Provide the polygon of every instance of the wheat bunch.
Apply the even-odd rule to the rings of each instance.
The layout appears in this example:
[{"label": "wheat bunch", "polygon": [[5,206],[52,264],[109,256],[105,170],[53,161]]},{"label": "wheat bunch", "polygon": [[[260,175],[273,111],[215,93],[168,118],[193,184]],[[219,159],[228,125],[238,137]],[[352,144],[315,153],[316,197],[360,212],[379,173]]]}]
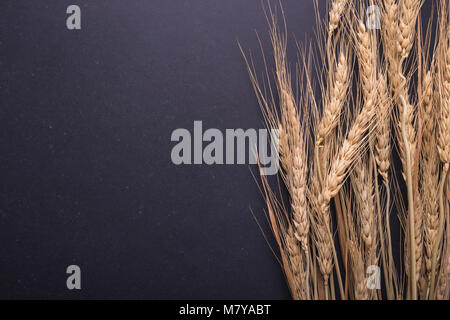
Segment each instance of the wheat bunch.
[{"label": "wheat bunch", "polygon": [[[260,83],[253,64],[246,59],[251,81],[268,128],[278,129],[281,185],[275,194],[266,177],[261,175],[261,190],[266,202],[268,220],[278,247],[278,256],[293,299],[448,299],[450,294],[450,219],[449,215],[450,181],[448,172],[450,165],[450,13],[448,4],[444,1],[439,4],[436,46],[431,46],[428,32],[424,46],[419,20],[423,0],[358,1],[354,6],[343,0],[331,0],[327,17],[318,31],[319,49],[310,46],[307,50],[298,46],[300,59],[295,66],[290,65],[287,53],[287,31],[280,29],[272,10],[269,18],[273,57],[273,84],[265,61],[268,82]],[[376,3],[382,9],[382,30],[369,29],[364,20],[366,6]],[[383,270],[384,280],[380,291],[367,287],[367,267],[379,266]],[[393,243],[391,219],[401,223],[400,243]],[[394,259],[394,247],[405,247],[404,258]],[[401,166],[395,165],[394,157],[400,158]]]}]

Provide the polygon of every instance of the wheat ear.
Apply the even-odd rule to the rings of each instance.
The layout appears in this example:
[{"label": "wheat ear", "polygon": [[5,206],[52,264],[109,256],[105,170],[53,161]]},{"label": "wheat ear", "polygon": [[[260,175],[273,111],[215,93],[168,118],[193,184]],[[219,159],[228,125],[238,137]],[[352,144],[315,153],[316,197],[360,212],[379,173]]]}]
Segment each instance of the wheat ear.
[{"label": "wheat ear", "polygon": [[349,243],[349,249],[350,259],[352,266],[353,281],[355,300],[369,300],[369,293],[367,287],[367,280],[365,276],[365,269],[364,260],[362,256],[361,251],[355,240],[351,240],[347,243]]},{"label": "wheat ear", "polygon": [[[445,164],[450,162],[450,44],[447,44],[447,50],[443,54],[445,61],[442,67],[442,80],[441,107],[439,117],[439,124],[438,147],[441,162]],[[450,42],[450,39],[446,39],[441,41]]]},{"label": "wheat ear", "polygon": [[333,0],[331,4],[331,8],[329,12],[329,30],[328,28],[329,37],[331,37],[331,34],[336,30],[338,26],[345,9],[348,2],[348,0]]},{"label": "wheat ear", "polygon": [[323,114],[318,126],[316,136],[316,145],[323,147],[326,140],[336,126],[343,107],[346,100],[346,97],[349,85],[349,78],[350,72],[348,62],[348,54],[346,54],[342,51],[339,55],[337,66],[335,69],[334,74],[329,83],[332,85],[330,96],[325,104]]},{"label": "wheat ear", "polygon": [[438,120],[438,140],[437,142],[439,154],[443,166],[439,188],[439,228],[434,245],[432,255],[430,296],[431,300],[435,298],[436,267],[438,255],[441,246],[445,220],[445,208],[448,206],[444,206],[444,188],[447,183],[450,161],[450,28],[450,8],[445,1],[441,3],[440,11],[439,42],[437,57],[437,73],[439,86],[438,90],[439,92],[440,110]]},{"label": "wheat ear", "polygon": [[286,232],[286,237],[285,241],[286,251],[288,255],[293,276],[295,287],[296,292],[298,297],[303,300],[307,299],[309,293],[309,289],[306,283],[308,280],[304,268],[304,264],[303,260],[298,243],[294,235],[294,232],[292,226],[289,226]]},{"label": "wheat ear", "polygon": [[379,79],[380,83],[379,98],[379,106],[377,114],[377,124],[376,137],[375,154],[378,171],[382,178],[383,183],[389,190],[389,173],[391,153],[390,132],[392,106],[392,100],[390,99],[387,84],[387,80],[385,76],[381,76]]},{"label": "wheat ear", "polygon": [[[369,178],[370,170],[360,161],[358,161],[354,168],[352,175],[353,188],[354,188],[358,206],[358,219],[360,234],[364,244],[366,267],[370,265],[376,265],[377,263],[376,259],[377,255],[376,251],[377,245],[376,216],[376,212],[374,202],[374,197],[373,186]],[[368,159],[367,161],[364,163],[368,163]]]},{"label": "wheat ear", "polygon": [[437,192],[439,181],[439,164],[436,140],[436,132],[435,128],[436,118],[435,119],[436,108],[433,99],[433,81],[432,72],[428,71],[425,76],[423,82],[423,132],[421,177],[422,177],[421,189],[424,211],[425,233],[425,263],[428,283],[430,278],[432,251],[438,230],[439,213],[438,212],[438,196]]},{"label": "wheat ear", "polygon": [[397,48],[398,52],[402,58],[407,58],[412,48],[415,36],[415,26],[420,9],[422,4],[422,0],[401,0],[400,10],[399,25],[398,41]]}]

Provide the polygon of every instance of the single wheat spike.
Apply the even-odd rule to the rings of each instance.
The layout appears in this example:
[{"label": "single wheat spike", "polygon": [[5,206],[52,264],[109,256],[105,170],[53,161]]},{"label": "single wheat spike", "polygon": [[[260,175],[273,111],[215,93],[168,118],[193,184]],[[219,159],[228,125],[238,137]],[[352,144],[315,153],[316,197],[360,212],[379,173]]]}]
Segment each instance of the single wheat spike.
[{"label": "single wheat spike", "polygon": [[[328,282],[332,271],[333,261],[333,256],[331,239],[328,232],[329,230],[330,217],[329,206],[320,206],[318,212],[314,226],[314,234],[315,238],[316,246],[318,250],[318,263],[320,271],[323,275],[325,291],[328,295]],[[319,203],[321,203],[321,199],[319,198]]]},{"label": "single wheat spike", "polygon": [[290,189],[292,185],[292,168],[293,154],[296,150],[299,143],[300,135],[300,122],[298,114],[296,101],[292,90],[291,79],[287,64],[286,49],[286,40],[279,32],[277,27],[273,24],[271,32],[272,43],[274,52],[275,68],[275,73],[279,97],[279,101],[281,116],[281,123],[279,124],[280,144],[280,155],[282,166],[286,174],[286,183],[292,196],[292,190]]},{"label": "single wheat spike", "polygon": [[348,57],[342,51],[339,55],[337,67],[335,69],[332,83],[333,87],[325,105],[322,118],[318,126],[316,137],[316,145],[323,146],[324,143],[327,137],[337,125],[341,111],[344,105],[349,85],[349,67],[347,59]]},{"label": "single wheat spike", "polygon": [[[293,212],[295,231],[295,235],[302,244],[302,249],[307,253],[309,228],[309,223],[307,211],[306,194],[306,158],[302,134],[300,131],[300,123],[294,98],[289,85],[289,81],[280,80],[281,92],[281,99],[282,111],[286,116],[286,125],[287,131],[282,133],[283,153],[287,153],[287,157],[283,156],[287,170],[287,183],[291,198],[291,204]],[[283,149],[289,149],[286,151]]]},{"label": "single wheat spike", "polygon": [[422,1],[420,0],[402,0],[400,6],[399,29],[397,47],[398,52],[402,58],[407,58],[412,48],[415,36],[415,27]]},{"label": "single wheat spike", "polygon": [[[407,142],[410,150],[412,167],[414,168],[415,164],[416,154],[416,131],[414,125],[414,107],[405,100],[407,107],[407,113],[405,121],[405,127]],[[402,165],[402,174],[404,179],[406,180],[406,148],[403,140],[401,137],[401,120],[399,120],[397,124],[397,136],[398,140],[399,154]],[[403,114],[403,105],[399,104],[398,110],[398,114],[401,115]]]},{"label": "single wheat spike", "polygon": [[442,89],[441,106],[439,120],[438,148],[441,161],[445,164],[450,163],[450,44],[448,44],[450,39],[440,40],[443,41],[447,41],[447,48],[443,54],[445,60],[442,64]]},{"label": "single wheat spike", "polygon": [[377,50],[375,41],[367,30],[365,25],[363,21],[359,20],[357,31],[357,38],[356,45],[358,54],[358,58],[360,69],[360,77],[363,94],[366,100],[374,97],[375,92],[377,89]]},{"label": "single wheat spike", "polygon": [[291,199],[291,203],[293,216],[293,220],[295,228],[295,237],[300,241],[303,252],[308,253],[309,224],[308,208],[306,200],[306,159],[304,150],[301,143],[296,149],[293,155],[292,164]]},{"label": "single wheat spike", "polygon": [[285,245],[290,264],[294,281],[295,289],[299,298],[302,299],[306,299],[306,294],[305,290],[306,286],[306,274],[303,267],[304,265],[300,249],[295,238],[293,228],[289,226],[285,236]]},{"label": "single wheat spike", "polygon": [[369,177],[369,171],[365,164],[360,161],[358,161],[353,171],[353,185],[358,204],[358,219],[360,231],[360,235],[364,244],[366,255],[366,267],[370,265],[376,265],[376,252],[377,244],[376,213],[374,201],[374,192],[372,184]]},{"label": "single wheat spike", "polygon": [[392,107],[392,102],[388,91],[387,80],[385,76],[382,76],[378,79],[380,80],[379,95],[379,101],[377,115],[376,141],[375,150],[375,157],[379,174],[382,176],[383,184],[387,187],[389,187],[388,173],[390,166],[391,149],[390,136],[390,123]]},{"label": "single wheat spike", "polygon": [[424,244],[423,241],[424,237],[423,214],[423,208],[420,194],[417,193],[414,199],[414,226],[415,230],[414,234],[415,238],[415,254],[416,264],[415,268],[416,272],[416,281],[418,282],[420,278],[420,273],[422,269],[423,263]]},{"label": "single wheat spike", "polygon": [[[286,53],[286,38],[279,30],[274,20],[271,30],[271,37],[274,54],[275,70],[275,75],[279,97],[279,101],[281,114],[281,121],[283,132],[287,138],[285,154],[290,155],[295,147],[300,130],[300,124],[297,105],[294,96],[291,83],[291,76],[289,71]],[[291,160],[289,155],[286,159],[287,163]]]},{"label": "single wheat spike", "polygon": [[297,108],[290,83],[286,81],[282,84],[281,93],[281,104],[286,117],[288,137],[292,139],[294,143],[296,139],[300,132],[300,123],[299,118],[297,112]]},{"label": "single wheat spike", "polygon": [[348,0],[333,0],[331,4],[331,8],[329,12],[329,35],[331,35],[337,28],[339,24],[339,22],[347,4]]},{"label": "single wheat spike", "polygon": [[[402,65],[403,60],[407,58],[412,48],[415,36],[415,28],[419,13],[422,4],[422,0],[403,0],[400,5],[399,20],[399,29],[397,43],[397,51],[400,56],[400,60],[397,66],[398,68],[397,74],[394,81],[396,84],[400,81],[399,87],[393,89],[396,90],[395,95],[399,100],[401,95],[406,102],[408,111],[405,126],[407,140],[410,151],[412,166],[414,169],[415,165],[414,160],[416,159],[416,155],[415,151],[416,147],[416,131],[414,127],[414,109],[410,102],[407,82],[403,76]],[[402,138],[400,138],[401,134],[398,134],[399,140],[400,157],[403,165],[403,175],[406,179],[405,168],[406,170],[406,152],[404,143]],[[397,101],[398,103],[400,118],[403,114],[403,101]],[[399,120],[397,132],[401,131],[401,125]],[[400,76],[400,80],[397,77]]]},{"label": "single wheat spike", "polygon": [[350,267],[351,273],[353,277],[353,290],[354,298],[358,300],[369,300],[369,294],[367,284],[367,280],[365,271],[365,265],[360,243],[360,238],[357,234],[354,220],[351,212],[347,212],[348,235],[348,244],[350,263]]},{"label": "single wheat spike", "polygon": [[355,240],[349,240],[349,251],[352,268],[351,268],[354,280],[354,294],[356,300],[369,300],[369,294],[367,286],[367,280],[365,274],[365,269],[364,260],[362,256],[361,251],[358,245]]},{"label": "single wheat spike", "polygon": [[[392,253],[392,246],[390,222],[390,201],[391,197],[390,188],[389,171],[391,163],[391,119],[393,107],[393,102],[388,88],[387,79],[387,74],[381,74],[379,78],[379,85],[377,121],[375,151],[375,159],[377,166],[378,172],[382,178],[382,182],[386,192],[386,201],[383,205],[385,210],[384,219],[380,214],[378,224],[380,237],[381,251],[383,263],[386,266],[383,271],[387,282],[388,299],[394,299],[394,294],[392,286],[391,277],[393,272],[394,264]],[[382,225],[385,224],[384,231]]]},{"label": "single wheat spike", "polygon": [[403,176],[406,180],[406,152],[401,131],[401,118],[403,114],[403,104],[400,98],[402,96],[408,107],[408,112],[406,120],[406,134],[412,160],[415,160],[415,144],[416,132],[414,126],[414,109],[410,102],[408,91],[408,83],[403,75],[402,62],[408,57],[412,47],[415,34],[415,27],[422,0],[404,0],[400,3],[400,7],[392,0],[388,0],[380,3],[383,8],[383,25],[382,32],[385,56],[388,63],[388,72],[390,83],[390,87],[393,93],[394,100],[398,107],[398,114],[396,126],[396,134],[398,142],[399,153],[403,169]]},{"label": "single wheat spike", "polygon": [[[378,3],[380,8],[382,8],[382,15],[383,27],[381,31],[383,35],[383,41],[388,42],[385,44],[390,44],[395,43],[398,38],[399,29],[398,27],[399,19],[398,15],[399,15],[398,5],[396,0],[379,0]],[[395,50],[396,46],[390,45],[386,45],[385,52]]]},{"label": "single wheat spike", "polygon": [[442,264],[439,276],[439,283],[438,281],[436,296],[438,300],[449,300],[450,298],[450,255],[448,243],[447,244],[447,248],[446,253],[443,258]]},{"label": "single wheat spike", "polygon": [[382,18],[383,24],[381,30],[383,45],[383,50],[387,61],[388,73],[390,81],[390,90],[395,93],[397,92],[401,85],[401,79],[398,74],[400,62],[400,56],[397,50],[397,42],[399,30],[398,23],[399,23],[398,14],[398,5],[395,0],[379,0],[378,4],[382,9]]},{"label": "single wheat spike", "polygon": [[421,189],[424,211],[425,237],[424,241],[425,247],[425,266],[429,282],[431,267],[432,249],[436,241],[436,237],[438,230],[439,217],[438,208],[438,195],[437,193],[439,181],[439,166],[435,127],[436,121],[436,101],[433,101],[433,79],[431,71],[428,71],[423,80],[423,126],[422,137],[423,141],[422,146]]}]

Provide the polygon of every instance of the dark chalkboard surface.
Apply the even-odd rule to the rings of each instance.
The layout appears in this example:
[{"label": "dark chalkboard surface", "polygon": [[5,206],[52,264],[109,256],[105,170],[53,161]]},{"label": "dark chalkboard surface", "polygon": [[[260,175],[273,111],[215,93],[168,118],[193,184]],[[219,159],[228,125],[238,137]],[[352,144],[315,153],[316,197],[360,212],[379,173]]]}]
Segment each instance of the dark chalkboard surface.
[{"label": "dark chalkboard surface", "polygon": [[[277,299],[290,298],[283,275],[251,212],[257,217],[270,241],[270,233],[265,222],[263,202],[248,165],[174,165],[171,160],[171,133],[178,128],[193,130],[194,120],[202,120],[204,128],[265,128],[237,42],[252,53],[256,64],[261,67],[262,61],[256,31],[260,34],[264,51],[270,53],[267,23],[261,0],[27,0],[2,0],[0,7],[0,298],[194,298]],[[315,22],[313,1],[283,0],[290,38],[289,55],[296,59],[295,35],[300,40],[313,36]],[[81,290],[68,290],[66,269],[70,264],[81,267]],[[67,30],[67,6],[77,4],[81,10],[81,30]],[[326,1],[319,1],[322,10]]]}]

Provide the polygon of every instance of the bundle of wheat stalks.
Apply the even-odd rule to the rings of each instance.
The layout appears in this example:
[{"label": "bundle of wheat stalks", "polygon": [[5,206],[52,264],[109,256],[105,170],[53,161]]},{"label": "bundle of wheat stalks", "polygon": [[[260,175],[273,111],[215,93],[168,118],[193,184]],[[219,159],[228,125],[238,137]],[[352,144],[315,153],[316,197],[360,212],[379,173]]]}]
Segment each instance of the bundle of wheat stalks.
[{"label": "bundle of wheat stalks", "polygon": [[[448,1],[436,2],[437,20],[430,19],[426,32],[422,32],[421,9],[423,0],[406,0],[364,1],[334,0],[329,3],[327,17],[324,21],[318,20],[317,45],[298,46],[299,56],[293,68],[288,64],[286,50],[287,46],[286,25],[281,29],[273,10],[267,14],[274,57],[274,71],[264,70],[264,78],[258,78],[254,65],[246,59],[251,79],[268,128],[278,130],[278,145],[281,165],[279,185],[274,189],[262,173],[260,186],[266,202],[268,220],[279,248],[280,260],[293,299],[450,299],[450,228],[449,205],[450,190],[449,177],[450,147],[450,11]],[[377,5],[381,16],[379,29],[375,20],[368,26],[366,10],[369,5]],[[288,197],[283,197],[283,189],[287,190]]]}]

